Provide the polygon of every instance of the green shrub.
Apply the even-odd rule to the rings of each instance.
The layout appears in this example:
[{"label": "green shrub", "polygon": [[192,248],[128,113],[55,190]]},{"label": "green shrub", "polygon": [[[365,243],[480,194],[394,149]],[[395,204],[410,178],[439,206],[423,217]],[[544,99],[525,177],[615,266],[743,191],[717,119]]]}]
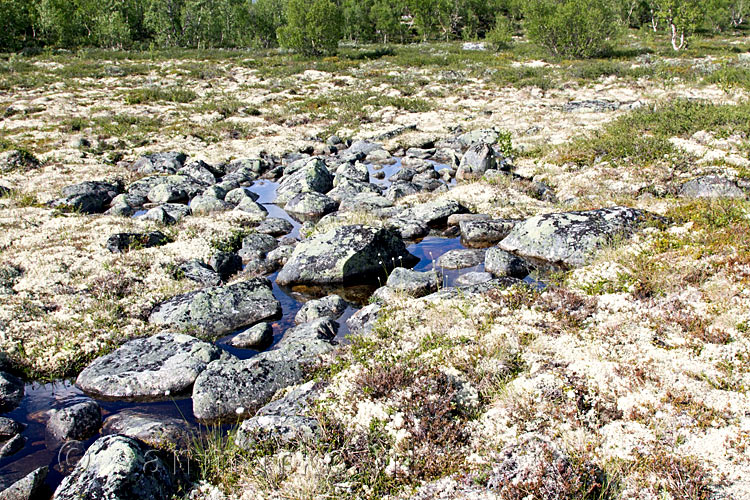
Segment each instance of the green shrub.
[{"label": "green shrub", "polygon": [[287,25],[279,28],[278,33],[279,42],[281,46],[292,49],[306,55],[316,55],[331,54],[336,52],[339,41],[342,37],[342,25],[340,9],[331,0],[289,0],[284,9]]},{"label": "green shrub", "polygon": [[511,47],[513,30],[511,22],[506,16],[500,14],[497,15],[495,23],[492,29],[487,33],[486,40],[497,50],[499,50]]},{"label": "green shrub", "polygon": [[532,0],[525,7],[526,26],[529,38],[549,50],[553,55],[581,58],[586,58],[607,52],[611,43],[617,36],[620,30],[617,12],[607,0]]}]

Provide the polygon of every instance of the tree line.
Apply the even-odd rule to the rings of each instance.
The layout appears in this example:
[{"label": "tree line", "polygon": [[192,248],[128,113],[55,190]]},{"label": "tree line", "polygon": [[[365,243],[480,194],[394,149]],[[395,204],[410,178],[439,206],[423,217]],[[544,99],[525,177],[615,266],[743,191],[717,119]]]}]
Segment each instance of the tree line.
[{"label": "tree line", "polygon": [[0,0],[0,51],[14,51],[30,47],[168,48],[173,47],[209,48],[270,47],[283,46],[313,55],[333,52],[341,39],[367,43],[407,43],[430,40],[487,39],[501,45],[509,43],[513,34],[525,31],[530,38],[558,54],[577,56],[592,56],[613,40],[622,27],[664,30],[669,34],[675,51],[684,48],[697,30],[725,31],[735,29],[744,23],[750,10],[750,0]]}]

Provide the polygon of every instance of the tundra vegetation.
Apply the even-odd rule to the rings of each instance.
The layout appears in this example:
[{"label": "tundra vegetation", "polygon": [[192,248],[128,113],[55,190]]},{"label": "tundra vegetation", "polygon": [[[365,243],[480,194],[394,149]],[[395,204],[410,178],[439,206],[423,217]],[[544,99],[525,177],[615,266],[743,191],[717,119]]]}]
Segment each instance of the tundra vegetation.
[{"label": "tundra vegetation", "polygon": [[[126,343],[161,331],[148,317],[157,305],[201,287],[186,276],[184,262],[242,250],[246,238],[256,236],[259,219],[233,210],[198,213],[175,222],[83,212],[52,204],[66,186],[97,179],[126,187],[146,177],[130,166],[144,155],[175,150],[215,166],[246,158],[264,158],[275,164],[290,153],[330,154],[332,139],[380,141],[389,155],[404,157],[409,148],[427,149],[471,131],[492,130],[497,138],[490,146],[512,173],[460,180],[447,191],[414,193],[397,200],[398,207],[453,200],[474,213],[504,220],[615,206],[633,207],[651,215],[631,237],[612,237],[580,266],[547,270],[542,288],[519,284],[471,295],[460,292],[430,300],[412,298],[401,292],[381,299],[378,319],[305,367],[301,380],[316,388],[303,416],[316,421],[316,433],[291,440],[256,437],[250,446],[240,419],[254,416],[243,409],[231,430],[218,426],[200,434],[186,452],[194,474],[174,494],[187,500],[235,498],[681,499],[746,498],[750,487],[750,201],[750,45],[747,0],[675,1],[649,0],[407,0],[300,0],[39,1],[1,0],[0,75],[0,347],[13,371],[31,382],[78,375],[92,361]],[[308,240],[352,224],[380,227],[387,221],[368,211],[351,211],[344,217],[302,226],[299,237]],[[120,254],[104,248],[111,233],[161,234],[159,246],[150,247],[148,238],[133,239]],[[718,197],[691,195],[690,182],[719,177],[732,186]],[[246,269],[225,282],[244,282],[263,270]],[[279,402],[295,390],[281,389],[273,399]],[[206,332],[185,332],[211,342]]]}]

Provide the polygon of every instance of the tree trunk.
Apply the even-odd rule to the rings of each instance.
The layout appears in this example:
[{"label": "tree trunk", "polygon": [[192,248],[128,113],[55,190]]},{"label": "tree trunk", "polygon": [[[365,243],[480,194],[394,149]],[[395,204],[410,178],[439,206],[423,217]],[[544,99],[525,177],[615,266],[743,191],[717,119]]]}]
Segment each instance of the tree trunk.
[{"label": "tree trunk", "polygon": [[[674,23],[671,23],[671,38],[673,49],[676,51],[678,51],[685,47],[685,42],[684,31],[680,31],[679,33]],[[679,37],[679,44],[676,42]]]}]

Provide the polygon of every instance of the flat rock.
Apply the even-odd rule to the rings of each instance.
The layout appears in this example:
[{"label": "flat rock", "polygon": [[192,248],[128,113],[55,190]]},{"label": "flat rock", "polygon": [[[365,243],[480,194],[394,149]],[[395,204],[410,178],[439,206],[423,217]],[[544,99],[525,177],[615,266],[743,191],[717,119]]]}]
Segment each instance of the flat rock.
[{"label": "flat rock", "polygon": [[717,198],[725,198],[742,199],[746,198],[746,193],[733,182],[728,179],[714,175],[709,175],[692,180],[682,185],[679,194],[681,197],[697,199],[702,198],[716,199]]},{"label": "flat rock", "polygon": [[149,317],[149,323],[177,328],[195,329],[203,335],[220,336],[261,321],[278,316],[281,312],[281,305],[274,296],[270,282],[262,277],[219,287],[212,287],[174,297],[156,306]]},{"label": "flat rock", "polygon": [[135,439],[155,448],[185,450],[189,448],[193,435],[193,430],[189,423],[183,419],[172,418],[144,413],[133,410],[124,410],[108,417],[102,427],[102,435],[120,434]]},{"label": "flat rock", "polygon": [[623,207],[612,207],[586,211],[547,214],[533,217],[517,224],[511,232],[498,246],[502,249],[526,258],[536,259],[554,264],[576,267],[584,265],[598,247],[615,238],[630,236],[644,219],[645,215],[641,210]]},{"label": "flat rock", "polygon": [[24,437],[18,434],[3,442],[0,446],[0,458],[3,458],[11,456],[20,451],[24,448],[26,441]]},{"label": "flat rock", "polygon": [[294,225],[287,220],[274,217],[269,217],[265,219],[255,228],[256,232],[273,236],[282,236],[288,234],[293,231]]},{"label": "flat rock", "polygon": [[338,295],[333,294],[322,298],[306,302],[298,312],[295,317],[295,323],[298,324],[306,323],[321,318],[330,318],[335,320],[343,314],[347,307],[346,301]]},{"label": "flat rock", "polygon": [[351,316],[346,322],[346,324],[351,334],[367,334],[371,331],[381,311],[382,307],[380,304],[374,303],[364,307]]},{"label": "flat rock", "polygon": [[390,230],[359,225],[350,225],[336,228],[325,233],[316,235],[298,244],[287,262],[278,274],[277,283],[282,285],[295,284],[338,284],[372,282],[385,272],[383,262],[403,262],[403,265],[410,266],[416,263],[418,259],[407,251],[403,240]]},{"label": "flat rock", "polygon": [[570,101],[563,106],[563,111],[569,113],[594,113],[615,111],[620,108],[620,103],[615,101],[598,99],[594,99],[590,100],[584,100]]},{"label": "flat rock", "polygon": [[494,276],[488,272],[481,272],[473,271],[461,275],[455,279],[454,284],[459,287],[467,286],[471,286],[481,284],[491,280]]},{"label": "flat rock", "polygon": [[455,249],[444,253],[437,259],[436,264],[437,267],[448,269],[459,269],[476,266],[480,264],[484,261],[485,251],[481,249]]},{"label": "flat rock", "polygon": [[83,500],[87,499],[118,500],[162,500],[170,498],[175,488],[175,483],[166,466],[156,455],[150,453],[147,446],[129,437],[118,435],[100,437],[90,447],[71,473],[62,482],[55,492],[53,500]]},{"label": "flat rock", "polygon": [[196,378],[211,361],[221,358],[223,351],[217,347],[187,335],[179,334],[161,333],[153,336],[129,341],[113,352],[97,359],[81,372],[76,381],[77,386],[88,393],[105,397],[133,399],[146,398],[164,399],[165,395],[185,393],[192,386]]},{"label": "flat rock", "polygon": [[53,410],[49,411],[49,419],[46,426],[47,432],[56,440],[62,441],[75,440],[84,440],[94,435],[99,430],[102,421],[101,410],[98,404],[92,400],[86,400],[61,409]]}]

